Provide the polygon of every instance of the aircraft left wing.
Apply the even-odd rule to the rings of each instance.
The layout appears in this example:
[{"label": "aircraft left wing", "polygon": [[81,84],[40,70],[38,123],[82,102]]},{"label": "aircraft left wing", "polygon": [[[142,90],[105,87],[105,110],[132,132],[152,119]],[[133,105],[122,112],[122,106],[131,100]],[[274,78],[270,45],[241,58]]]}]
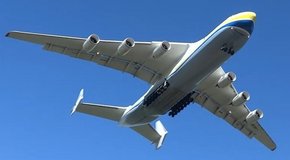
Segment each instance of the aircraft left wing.
[{"label": "aircraft left wing", "polygon": [[[231,74],[226,74],[221,67],[214,72],[197,87],[196,91],[193,96],[195,102],[199,104],[215,115],[223,119],[235,128],[239,130],[249,138],[255,138],[270,149],[275,151],[276,145],[275,143],[259,123],[258,120],[263,117],[263,113],[258,109],[251,112],[248,108],[244,103],[249,99],[249,94],[245,92],[241,92],[241,94],[239,94],[232,84],[228,82],[235,80],[235,75]],[[226,79],[224,75],[229,75]],[[225,81],[222,82],[222,76]]]},{"label": "aircraft left wing", "polygon": [[97,35],[92,34],[87,38],[71,37],[56,35],[41,34],[37,33],[13,31],[6,34],[6,37],[9,37],[34,43],[42,45],[45,50],[61,53],[73,57],[97,63],[97,64],[116,69],[121,71],[126,72],[147,82],[153,84],[160,79],[166,77],[183,56],[188,49],[189,45],[188,43],[181,43],[162,41],[164,42],[136,42],[132,39],[128,38],[123,41],[107,40],[100,40]]}]

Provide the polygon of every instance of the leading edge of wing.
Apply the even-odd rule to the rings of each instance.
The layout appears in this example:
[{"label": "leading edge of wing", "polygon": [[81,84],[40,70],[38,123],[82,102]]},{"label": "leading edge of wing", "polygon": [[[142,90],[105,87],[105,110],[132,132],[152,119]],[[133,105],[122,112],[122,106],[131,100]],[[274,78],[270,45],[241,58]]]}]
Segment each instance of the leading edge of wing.
[{"label": "leading edge of wing", "polygon": [[[31,39],[33,36],[38,37],[42,37],[43,39],[44,40],[50,40],[51,38],[56,39],[60,38],[64,39],[68,39],[85,42],[86,38],[77,37],[71,36],[67,36],[52,34],[46,34],[33,32],[15,31],[10,31],[5,34],[5,37],[7,37],[22,40],[30,42],[39,44],[43,44],[47,43],[47,41],[40,41]],[[139,44],[145,44],[149,45],[153,43],[161,43],[158,41],[147,42],[145,41],[137,41],[134,43]],[[103,40],[102,38],[101,42],[106,43],[120,43],[123,41],[117,40]],[[169,43],[176,44],[185,44],[187,43],[177,42],[171,42]]]},{"label": "leading edge of wing", "polygon": [[6,37],[12,38],[29,42],[43,45],[50,44],[56,44],[60,46],[68,46],[68,45],[72,48],[77,49],[81,49],[82,47],[82,45],[86,39],[85,38],[75,37],[66,36],[47,34],[37,33],[29,32],[13,31],[6,33]]}]

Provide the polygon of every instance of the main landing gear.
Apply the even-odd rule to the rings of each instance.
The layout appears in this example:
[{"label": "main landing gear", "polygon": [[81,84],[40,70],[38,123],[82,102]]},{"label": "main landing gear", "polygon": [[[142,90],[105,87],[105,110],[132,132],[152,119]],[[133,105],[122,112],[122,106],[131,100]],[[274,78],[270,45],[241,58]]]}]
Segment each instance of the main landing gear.
[{"label": "main landing gear", "polygon": [[174,117],[176,115],[187,106],[192,102],[193,102],[194,99],[190,96],[192,96],[194,92],[188,94],[187,95],[175,104],[170,110],[168,114],[169,116]]},{"label": "main landing gear", "polygon": [[170,84],[166,81],[161,85],[152,93],[147,97],[146,96],[143,102],[143,105],[148,106],[159,97],[162,93],[166,91]]}]

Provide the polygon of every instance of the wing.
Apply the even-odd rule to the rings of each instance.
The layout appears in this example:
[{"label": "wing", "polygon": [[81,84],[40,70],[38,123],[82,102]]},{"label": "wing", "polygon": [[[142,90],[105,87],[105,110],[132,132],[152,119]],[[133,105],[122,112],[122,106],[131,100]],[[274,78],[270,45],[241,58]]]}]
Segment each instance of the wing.
[{"label": "wing", "polygon": [[270,149],[275,151],[276,145],[270,137],[262,127],[256,120],[251,122],[247,121],[247,117],[250,113],[250,111],[246,105],[244,104],[233,106],[232,102],[233,98],[237,96],[238,94],[236,90],[232,84],[228,85],[223,88],[217,87],[217,84],[220,78],[225,74],[224,70],[220,67],[214,72],[197,87],[197,92],[194,96],[194,101],[202,106],[215,115],[223,119],[235,128],[239,130],[248,137],[251,138],[255,137],[258,140]]},{"label": "wing", "polygon": [[[134,46],[129,51],[122,55],[116,54],[119,48],[123,41],[103,40],[98,41],[97,45],[88,52],[84,50],[84,44],[87,39],[85,38],[72,37],[53,35],[42,34],[25,32],[14,31],[6,34],[6,36],[17,39],[27,41],[38,44],[43,45],[45,50],[53,51],[81,59],[97,63],[97,64],[105,66],[119,70],[123,72],[126,72],[147,82],[153,84],[160,79],[166,77],[183,56],[189,47],[189,43],[176,43],[170,42],[170,49],[163,55],[158,58],[152,58],[152,54],[157,47],[161,45],[162,42],[135,42]],[[96,40],[96,38],[92,40]]]}]

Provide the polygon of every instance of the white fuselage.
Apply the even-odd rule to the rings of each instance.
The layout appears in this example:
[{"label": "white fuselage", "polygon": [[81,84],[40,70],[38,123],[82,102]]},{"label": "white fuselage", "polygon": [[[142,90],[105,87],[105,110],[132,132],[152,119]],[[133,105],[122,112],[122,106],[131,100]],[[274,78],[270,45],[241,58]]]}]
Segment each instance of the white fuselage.
[{"label": "white fuselage", "polygon": [[[221,50],[222,47],[226,47],[230,48],[236,52],[243,46],[248,39],[249,35],[246,31],[238,27],[229,26],[216,30],[215,30],[203,39],[201,41],[197,42],[198,46],[193,45],[194,48],[188,50],[192,52],[186,55],[181,61],[172,71],[169,75],[152,86],[135,104],[128,108],[122,117],[120,121],[121,125],[132,126],[146,124],[156,119],[158,116],[166,114],[169,110],[183,98],[190,93],[193,92],[200,82],[207,78],[207,77],[219,67],[232,55]],[[170,85],[165,91],[156,98],[148,105],[144,105],[144,101],[148,99],[148,98],[158,87],[164,83],[164,81],[168,82]]]}]

